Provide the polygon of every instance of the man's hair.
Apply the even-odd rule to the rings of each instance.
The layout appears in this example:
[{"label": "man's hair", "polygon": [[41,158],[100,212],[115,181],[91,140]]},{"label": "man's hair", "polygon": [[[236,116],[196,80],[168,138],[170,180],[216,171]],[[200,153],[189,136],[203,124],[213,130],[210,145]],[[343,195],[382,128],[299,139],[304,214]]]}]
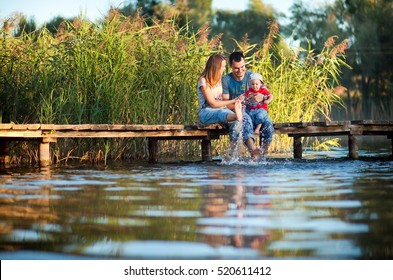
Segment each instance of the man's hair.
[{"label": "man's hair", "polygon": [[239,62],[243,59],[245,59],[245,58],[242,52],[240,52],[236,51],[236,52],[231,53],[229,57],[229,62],[230,66],[235,60],[235,62]]}]

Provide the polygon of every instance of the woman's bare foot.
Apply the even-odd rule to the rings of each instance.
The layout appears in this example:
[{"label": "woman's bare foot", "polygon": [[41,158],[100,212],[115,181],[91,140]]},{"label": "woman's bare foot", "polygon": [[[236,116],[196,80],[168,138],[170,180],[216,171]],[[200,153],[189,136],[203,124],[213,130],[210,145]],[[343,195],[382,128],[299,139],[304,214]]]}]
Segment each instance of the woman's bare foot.
[{"label": "woman's bare foot", "polygon": [[242,120],[242,106],[241,101],[237,100],[235,102],[235,113],[238,121],[241,122]]}]

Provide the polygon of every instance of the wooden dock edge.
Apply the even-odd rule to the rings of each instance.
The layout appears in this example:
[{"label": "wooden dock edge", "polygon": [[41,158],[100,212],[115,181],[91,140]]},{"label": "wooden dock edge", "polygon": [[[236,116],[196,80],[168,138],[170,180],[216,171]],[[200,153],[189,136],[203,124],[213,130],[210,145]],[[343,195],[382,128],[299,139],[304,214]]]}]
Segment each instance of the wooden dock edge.
[{"label": "wooden dock edge", "polygon": [[[153,163],[158,162],[158,141],[163,140],[201,140],[202,161],[212,161],[211,140],[218,139],[223,135],[227,135],[229,132],[228,128],[220,124],[216,124],[205,126],[199,124],[187,125],[133,125],[111,124],[82,124],[70,125],[48,124],[26,124],[0,123],[0,165],[7,166],[10,164],[10,150],[9,143],[13,141],[39,141],[39,160],[40,166],[51,166],[50,143],[55,142],[60,138],[135,138],[142,137],[148,139],[148,160]],[[348,137],[348,156],[352,159],[359,159],[358,151],[357,136],[368,135],[385,135],[392,141],[392,155],[393,153],[393,122],[389,121],[374,121],[363,120],[359,121],[308,122],[282,123],[274,123],[275,134],[286,134],[293,139],[293,155],[295,159],[302,159],[302,138],[314,136],[329,136],[342,135]]]}]

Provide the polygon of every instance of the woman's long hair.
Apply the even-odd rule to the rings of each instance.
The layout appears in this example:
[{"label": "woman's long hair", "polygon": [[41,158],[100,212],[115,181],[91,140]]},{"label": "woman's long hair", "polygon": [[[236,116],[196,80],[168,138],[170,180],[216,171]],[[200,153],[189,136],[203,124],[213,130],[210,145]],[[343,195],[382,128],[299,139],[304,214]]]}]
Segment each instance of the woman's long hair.
[{"label": "woman's long hair", "polygon": [[219,54],[215,54],[210,56],[202,73],[200,78],[203,77],[206,79],[206,83],[211,87],[213,87],[220,82],[221,82],[222,75],[221,70],[222,65],[222,61],[225,61],[225,57],[223,55]]}]

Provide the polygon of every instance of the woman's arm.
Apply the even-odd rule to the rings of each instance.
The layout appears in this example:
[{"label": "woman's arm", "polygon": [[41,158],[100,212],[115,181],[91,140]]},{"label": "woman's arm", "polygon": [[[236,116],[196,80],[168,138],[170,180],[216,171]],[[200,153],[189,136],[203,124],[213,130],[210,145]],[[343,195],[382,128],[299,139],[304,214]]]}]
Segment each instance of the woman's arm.
[{"label": "woman's arm", "polygon": [[232,105],[234,104],[236,100],[235,99],[231,100],[216,100],[213,96],[211,89],[210,89],[205,86],[200,86],[200,90],[201,90],[205,98],[209,105],[213,108],[219,108],[225,106]]}]

